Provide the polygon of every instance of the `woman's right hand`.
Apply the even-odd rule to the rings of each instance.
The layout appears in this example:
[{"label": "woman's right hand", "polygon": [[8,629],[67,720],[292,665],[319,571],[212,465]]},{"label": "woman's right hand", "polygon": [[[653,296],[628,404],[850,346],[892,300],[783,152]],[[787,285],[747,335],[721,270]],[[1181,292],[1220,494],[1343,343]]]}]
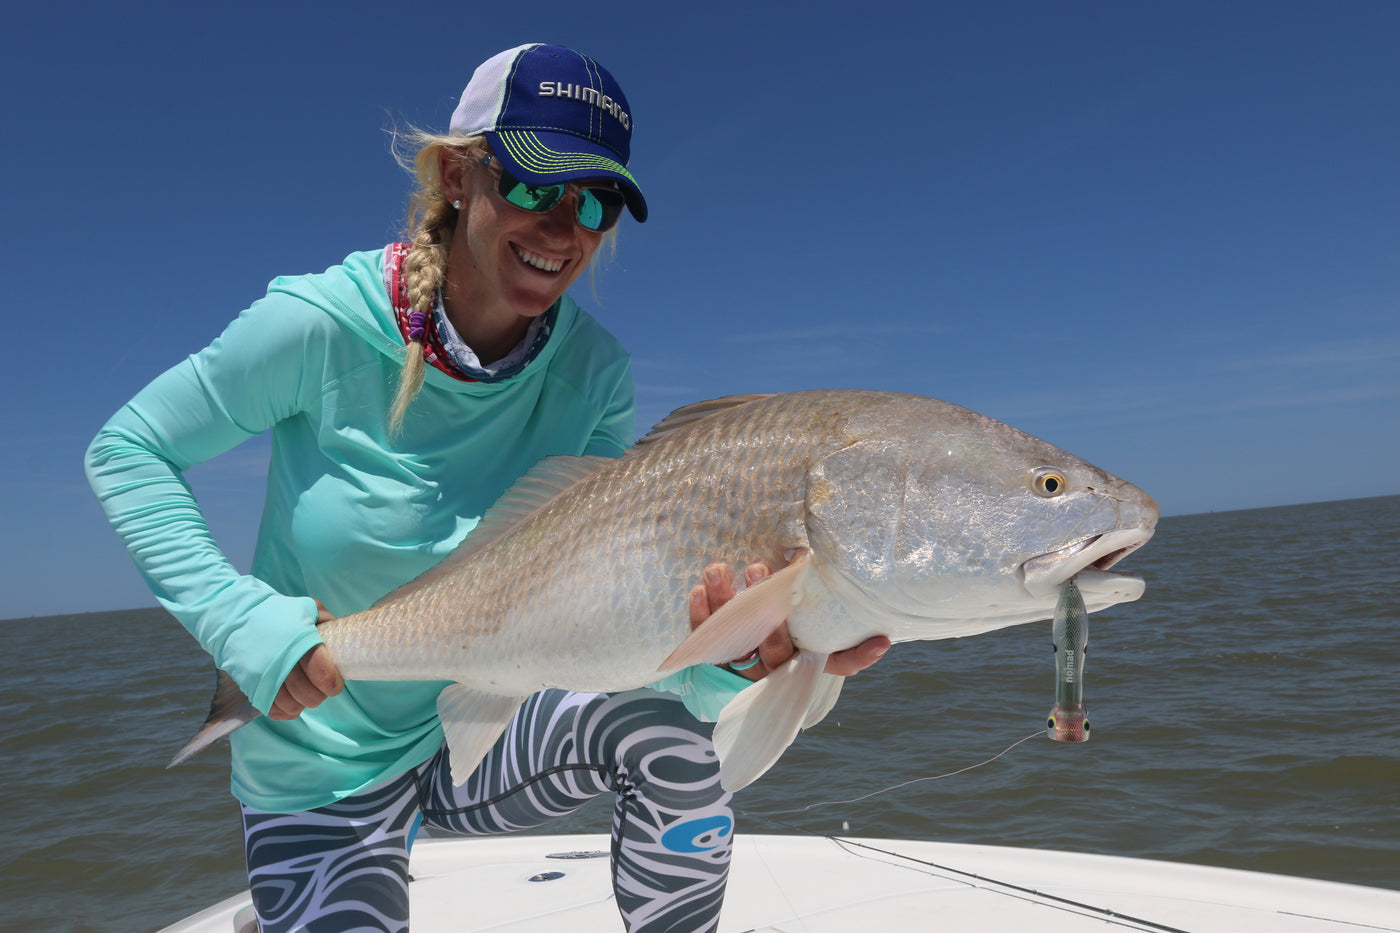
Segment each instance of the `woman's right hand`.
[{"label": "woman's right hand", "polygon": [[[318,645],[303,655],[281,686],[268,715],[275,720],[293,720],[306,709],[318,706],[327,698],[339,694],[344,688],[344,681],[332,659],[329,650],[323,645]],[[334,618],[318,599],[318,624]]]}]

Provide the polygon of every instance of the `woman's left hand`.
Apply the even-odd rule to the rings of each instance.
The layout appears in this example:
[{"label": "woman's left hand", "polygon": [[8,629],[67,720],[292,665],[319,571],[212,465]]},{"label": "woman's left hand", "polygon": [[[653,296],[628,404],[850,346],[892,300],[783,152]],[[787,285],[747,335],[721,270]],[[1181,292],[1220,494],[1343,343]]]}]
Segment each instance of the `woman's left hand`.
[{"label": "woman's left hand", "polygon": [[[693,587],[690,599],[690,619],[693,630],[736,595],[727,564],[717,563],[705,568],[704,583]],[[797,653],[785,621],[758,646],[758,664],[734,673],[756,682],[788,662]],[[875,636],[852,648],[837,652],[829,656],[825,669],[827,673],[843,676],[850,676],[870,666],[887,652],[891,643],[886,636]],[[770,575],[769,567],[761,563],[752,563],[745,569],[745,583],[751,587]]]}]

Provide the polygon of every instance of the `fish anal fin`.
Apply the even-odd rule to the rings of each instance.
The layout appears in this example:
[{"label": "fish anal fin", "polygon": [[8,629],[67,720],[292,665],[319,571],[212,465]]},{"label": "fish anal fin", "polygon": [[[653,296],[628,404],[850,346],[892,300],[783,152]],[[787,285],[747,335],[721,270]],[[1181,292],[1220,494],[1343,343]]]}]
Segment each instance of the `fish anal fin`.
[{"label": "fish anal fin", "polygon": [[662,663],[658,670],[664,672],[699,664],[720,663],[748,654],[785,621],[798,599],[798,588],[806,565],[804,560],[799,560],[740,592],[691,633]]},{"label": "fish anal fin", "polygon": [[201,728],[170,761],[167,768],[176,766],[261,715],[254,707],[229,674],[219,669],[216,673],[216,689],[207,717]]},{"label": "fish anal fin", "polygon": [[506,727],[525,698],[487,693],[458,682],[447,687],[438,696],[437,707],[444,731],[451,767],[453,784],[461,786],[479,765]]},{"label": "fish anal fin", "polygon": [[742,789],[769,769],[792,742],[801,726],[810,718],[812,705],[825,706],[828,696],[834,702],[831,688],[821,683],[828,655],[800,650],[786,665],[768,674],[764,679],[745,689],[726,706],[716,723],[713,740],[721,765],[721,785],[730,792]]}]

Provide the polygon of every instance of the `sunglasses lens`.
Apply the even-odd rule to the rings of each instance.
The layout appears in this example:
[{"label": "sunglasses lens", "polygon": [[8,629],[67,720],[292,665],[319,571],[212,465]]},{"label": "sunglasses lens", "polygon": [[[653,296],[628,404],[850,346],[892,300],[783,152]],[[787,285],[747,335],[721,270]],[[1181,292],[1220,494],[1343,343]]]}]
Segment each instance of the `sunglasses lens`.
[{"label": "sunglasses lens", "polygon": [[590,231],[606,231],[615,225],[625,204],[625,196],[613,189],[591,188],[580,191],[577,202],[576,215],[579,224]]},{"label": "sunglasses lens", "polygon": [[563,185],[552,185],[534,186],[520,182],[503,172],[501,177],[500,192],[509,203],[532,212],[546,212],[559,202],[567,188]]},{"label": "sunglasses lens", "polygon": [[[621,192],[610,188],[587,188],[580,191],[576,203],[576,221],[586,229],[597,232],[606,231],[616,224],[625,205],[625,197]],[[519,181],[501,168],[498,190],[508,203],[528,211],[540,213],[549,211],[564,197],[568,186],[564,184],[532,185]]]}]

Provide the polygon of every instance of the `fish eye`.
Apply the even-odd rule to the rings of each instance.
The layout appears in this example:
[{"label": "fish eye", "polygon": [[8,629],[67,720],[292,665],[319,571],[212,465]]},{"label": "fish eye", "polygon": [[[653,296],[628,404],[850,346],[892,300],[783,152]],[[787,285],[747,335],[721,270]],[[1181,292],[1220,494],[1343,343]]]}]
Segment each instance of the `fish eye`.
[{"label": "fish eye", "polygon": [[1032,488],[1037,495],[1046,498],[1053,498],[1061,495],[1068,488],[1068,482],[1064,474],[1056,470],[1046,468],[1037,471],[1033,477]]}]

